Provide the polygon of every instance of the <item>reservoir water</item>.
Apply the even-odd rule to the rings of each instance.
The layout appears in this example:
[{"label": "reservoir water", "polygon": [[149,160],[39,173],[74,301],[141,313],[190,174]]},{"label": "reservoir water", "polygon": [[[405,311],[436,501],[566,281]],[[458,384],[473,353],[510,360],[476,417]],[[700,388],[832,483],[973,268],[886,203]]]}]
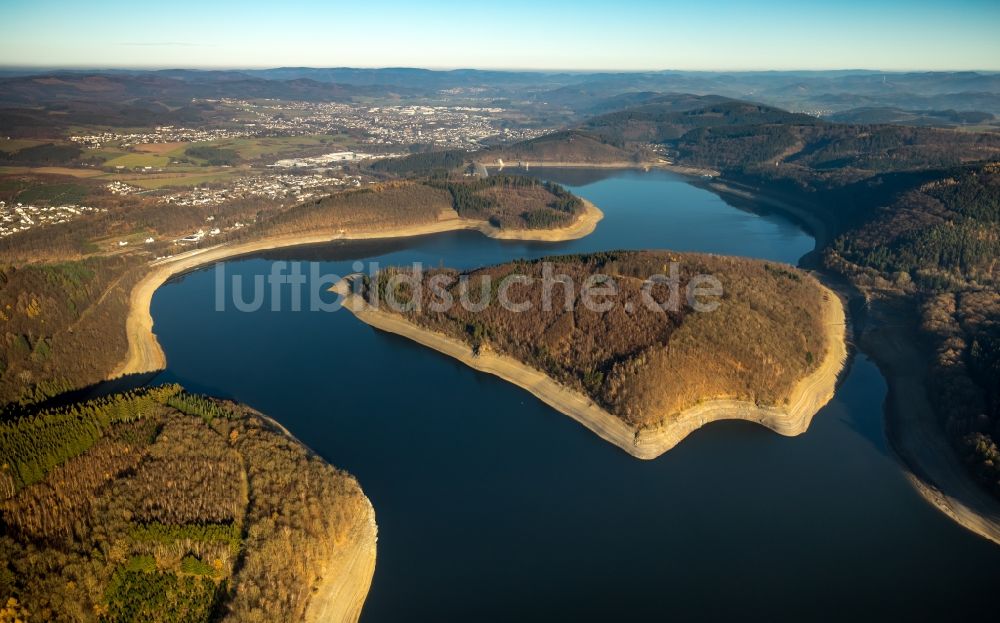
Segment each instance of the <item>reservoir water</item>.
[{"label": "reservoir water", "polygon": [[[209,268],[175,279],[158,290],[151,305],[155,331],[167,355],[168,368],[157,380],[179,381],[189,389],[240,400],[272,416],[330,462],[355,474],[374,505],[379,529],[377,572],[361,619],[367,623],[394,621],[640,621],[676,619],[833,620],[964,620],[995,617],[1000,548],[955,525],[916,495],[891,455],[883,430],[885,383],[874,364],[857,355],[833,401],[817,414],[808,433],[789,439],[745,422],[710,424],[655,461],[637,461],[523,391],[399,337],[375,331],[346,312],[270,311],[215,311],[215,273]],[[227,262],[227,274],[267,275],[273,259],[321,261],[324,273],[348,274],[355,260],[467,267],[550,254],[628,248],[660,248],[752,256],[793,263],[813,248],[813,238],[783,217],[740,210],[709,192],[663,172],[546,172],[599,206],[607,214],[592,236],[565,244],[501,242],[467,231],[413,239],[298,248]]]}]

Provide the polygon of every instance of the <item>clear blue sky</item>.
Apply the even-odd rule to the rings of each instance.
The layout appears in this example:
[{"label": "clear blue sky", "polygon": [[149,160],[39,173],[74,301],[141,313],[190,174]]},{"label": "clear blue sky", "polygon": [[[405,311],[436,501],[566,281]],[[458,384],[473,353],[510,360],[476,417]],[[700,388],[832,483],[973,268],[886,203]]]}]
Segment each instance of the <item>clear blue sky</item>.
[{"label": "clear blue sky", "polygon": [[921,0],[735,1],[522,1],[377,0],[199,1],[0,0],[0,66],[166,67],[387,66],[627,70],[650,69],[697,69],[720,70],[866,68],[887,70],[1000,69],[1000,1],[968,0],[929,3]]}]

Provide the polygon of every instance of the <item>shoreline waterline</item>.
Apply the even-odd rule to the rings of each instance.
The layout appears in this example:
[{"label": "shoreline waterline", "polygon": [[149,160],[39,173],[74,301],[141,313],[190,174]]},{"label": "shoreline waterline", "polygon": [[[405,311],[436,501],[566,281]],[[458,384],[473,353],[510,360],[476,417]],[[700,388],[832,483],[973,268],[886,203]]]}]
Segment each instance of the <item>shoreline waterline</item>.
[{"label": "shoreline waterline", "polygon": [[[153,321],[150,309],[153,293],[171,277],[212,263],[261,251],[341,240],[361,240],[415,236],[467,229],[476,230],[493,238],[547,241],[571,240],[589,235],[603,217],[603,213],[589,201],[584,200],[584,211],[571,225],[561,228],[541,231],[507,232],[494,227],[485,222],[456,218],[445,219],[434,223],[382,231],[272,237],[252,242],[218,246],[196,250],[154,265],[153,271],[140,280],[132,289],[125,327],[129,346],[126,358],[108,378],[113,379],[127,375],[163,370],[166,366],[166,356],[153,331]],[[365,495],[368,517],[353,532],[348,542],[329,563],[308,605],[305,618],[307,622],[333,622],[356,623],[359,619],[372,583],[376,561],[377,526],[373,506]],[[277,421],[267,419],[294,440],[290,432]]]},{"label": "shoreline waterline", "polygon": [[593,203],[583,199],[584,210],[573,223],[565,227],[542,230],[502,230],[482,221],[453,217],[425,224],[374,231],[317,233],[305,235],[289,235],[270,237],[254,241],[234,244],[224,244],[188,252],[152,264],[153,269],[132,288],[126,324],[128,351],[126,356],[106,379],[111,380],[127,375],[159,371],[166,367],[166,357],[154,334],[150,305],[155,291],[172,277],[213,263],[262,251],[339,241],[353,241],[413,237],[437,233],[465,230],[474,230],[494,239],[529,241],[557,242],[577,239],[592,233],[604,215]]},{"label": "shoreline waterline", "polygon": [[343,297],[343,306],[363,322],[378,329],[399,335],[458,360],[476,370],[497,376],[527,391],[557,411],[572,418],[605,440],[637,458],[648,460],[655,459],[675,446],[692,432],[711,422],[727,420],[743,420],[758,423],[784,436],[796,436],[806,431],[814,415],[833,397],[839,376],[847,360],[845,311],[839,297],[823,285],[823,323],[826,333],[826,354],[817,369],[798,381],[788,397],[788,407],[760,406],[748,401],[725,399],[710,399],[673,414],[665,414],[657,426],[635,428],[604,409],[580,392],[559,383],[544,373],[510,357],[489,351],[477,352],[466,342],[421,327],[399,315],[372,308],[362,297],[352,293],[349,278],[344,278],[330,289]]},{"label": "shoreline waterline", "polygon": [[875,304],[869,325],[860,335],[859,346],[877,365],[887,384],[889,391],[884,408],[884,428],[895,458],[907,479],[922,498],[959,525],[983,538],[1000,546],[1000,501],[979,484],[962,462],[942,428],[926,394],[925,376],[927,372],[920,351],[915,344],[917,337],[913,330],[896,321],[886,322],[880,317],[885,311]]},{"label": "shoreline waterline", "polygon": [[[896,462],[915,491],[929,504],[972,533],[1000,545],[1000,501],[983,488],[961,462],[941,426],[931,405],[922,379],[926,371],[920,363],[923,356],[914,344],[919,338],[911,327],[903,326],[912,320],[912,310],[895,310],[895,314],[906,314],[905,322],[879,322],[881,303],[864,301],[869,312],[856,331],[856,347],[876,364],[888,387],[889,397],[883,406],[883,428]],[[824,220],[822,214],[794,205],[785,199],[768,196],[742,184],[722,180],[709,183],[708,187],[715,192],[761,203],[802,223],[816,239],[816,249],[803,257],[812,257],[811,265],[817,262],[816,253],[830,242],[836,228]],[[830,287],[849,300],[861,295],[838,275],[820,269],[814,272]]]},{"label": "shoreline waterline", "polygon": [[[365,506],[363,520],[355,526],[347,540],[347,546],[339,549],[326,566],[325,572],[314,589],[307,605],[304,617],[305,623],[356,623],[359,619],[374,576],[377,554],[377,526],[374,508],[369,498],[361,491]],[[254,411],[254,415],[282,433],[289,440],[303,447],[311,455],[325,462],[313,449],[303,443],[282,424],[268,415]]]},{"label": "shoreline waterline", "polygon": [[[149,302],[155,290],[167,279],[171,276],[182,273],[219,260],[242,255],[247,255],[256,251],[311,244],[321,243],[333,240],[346,239],[343,237],[334,235],[317,240],[306,240],[298,238],[277,244],[259,247],[236,252],[230,251],[217,259],[205,258],[204,257],[193,263],[193,265],[173,271],[161,280],[149,293],[149,297],[144,305],[144,309],[148,310],[149,306]],[[413,232],[403,235],[411,235],[415,236],[423,234],[429,234],[441,232],[450,231],[457,229],[474,229],[474,227],[464,227],[452,227],[433,230],[426,229],[422,231]],[[975,527],[970,525],[959,518],[952,515],[950,518],[966,528],[982,536],[990,537],[985,534]],[[880,408],[883,423],[887,424],[890,418],[890,412],[894,407],[888,401],[883,408]],[[912,480],[917,477],[912,476],[913,471],[905,462],[907,459],[897,456],[897,461],[901,467]],[[921,489],[917,481],[911,482],[921,495],[925,499],[940,508],[929,495],[927,491]],[[887,426],[887,435],[892,445],[896,446],[895,436],[899,433],[893,427]],[[878,361],[877,353],[870,349],[869,345],[861,344],[861,350],[873,356],[873,360]],[[887,384],[891,389],[895,382],[893,378],[883,369],[882,374]],[[367,237],[367,239],[384,238],[392,237],[383,232],[379,232],[375,234]],[[782,208],[782,206],[772,205],[774,212],[780,214],[786,212]],[[829,286],[839,291],[843,291],[842,289],[830,284],[830,280],[824,279],[824,282]],[[150,318],[149,328],[149,332],[152,337],[152,321]],[[965,477],[974,485],[977,484],[971,481],[971,477],[965,473]],[[749,192],[747,198],[753,198],[755,193]],[[159,346],[154,337],[153,342],[156,347]],[[623,167],[633,170],[634,166]],[[943,433],[940,433],[941,440],[944,440]],[[923,398],[923,396],[918,396],[915,398]],[[803,210],[805,213],[809,210]]]},{"label": "shoreline waterline", "polygon": [[[895,459],[884,432],[886,379],[867,356],[851,361],[832,402],[812,420],[807,434],[788,439],[745,424],[715,425],[699,431],[658,461],[639,462],[509,383],[483,375],[410,341],[359,326],[353,318],[291,313],[284,296],[280,314],[228,314],[234,322],[212,312],[213,274],[204,268],[186,280],[172,279],[153,299],[153,317],[170,364],[165,379],[196,379],[204,391],[219,391],[271,412],[326,456],[359,475],[379,514],[379,571],[365,606],[364,619],[392,621],[406,613],[468,613],[479,588],[458,569],[508,553],[511,566],[530,558],[551,574],[580,537],[601,532],[601,525],[632,525],[639,536],[651,530],[647,543],[696,568],[693,573],[676,574],[648,550],[635,556],[626,580],[613,585],[625,594],[646,576],[677,584],[682,612],[699,613],[697,591],[728,556],[705,560],[696,551],[704,537],[738,553],[746,542],[774,544],[740,570],[780,561],[786,570],[820,561],[832,585],[849,576],[856,548],[870,543],[884,553],[873,566],[882,579],[898,573],[925,595],[927,603],[901,612],[927,612],[945,606],[950,588],[911,571],[923,557],[942,568],[965,563],[973,570],[994,559],[996,550],[930,507],[913,489]],[[794,264],[816,245],[779,210],[707,194],[707,185],[659,172],[560,173],[553,170],[550,177],[605,208],[607,216],[592,236],[549,252],[544,245],[491,243],[471,234],[449,234],[361,245],[331,245],[252,255],[226,268],[246,281],[268,271],[268,259],[320,261],[323,272],[348,275],[356,258],[391,266],[414,261],[466,270],[528,257],[662,246],[694,252],[729,253]],[[530,515],[519,522],[552,546],[505,540],[507,518],[488,519],[495,505],[525,504]],[[465,600],[447,599],[439,612],[434,602],[440,599],[433,578],[407,579],[408,570],[422,566],[465,592]],[[602,601],[577,598],[567,588],[551,601],[582,619]],[[593,558],[599,569],[620,559],[620,550],[610,536],[595,544]],[[773,612],[819,612],[802,599],[773,607]],[[754,593],[781,602],[781,592],[763,580],[753,585]],[[636,602],[637,612],[653,615],[660,607],[651,599]],[[817,525],[831,527],[835,537],[811,543]],[[453,527],[444,519],[467,509],[472,520]],[[508,570],[491,567],[491,587],[503,583]],[[825,285],[849,292],[830,272],[822,274]],[[689,536],[666,536],[658,528],[666,522]],[[586,582],[587,565],[578,572],[565,571],[574,582]],[[851,305],[852,328],[864,321],[865,314]],[[858,592],[859,599],[878,599],[875,589]],[[410,507],[422,483],[427,487],[415,509]],[[962,581],[983,579],[962,568]],[[275,385],[257,380],[259,373],[273,376]],[[520,480],[540,486],[521,492]],[[335,380],[335,395],[324,389],[331,378]],[[865,604],[844,600],[845,610]],[[317,407],[329,420],[316,422]],[[889,580],[873,584],[891,591]],[[754,604],[766,612],[763,597]],[[468,404],[482,405],[470,414]]]}]

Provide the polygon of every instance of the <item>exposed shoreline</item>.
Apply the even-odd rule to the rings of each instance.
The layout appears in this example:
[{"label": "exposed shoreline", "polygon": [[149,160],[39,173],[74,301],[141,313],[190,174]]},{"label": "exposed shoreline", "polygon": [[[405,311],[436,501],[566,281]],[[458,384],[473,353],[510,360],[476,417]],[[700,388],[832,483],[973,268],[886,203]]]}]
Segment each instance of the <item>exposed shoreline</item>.
[{"label": "exposed shoreline", "polygon": [[915,329],[899,319],[890,320],[884,317],[886,310],[877,302],[873,307],[868,325],[860,335],[860,346],[878,366],[889,388],[885,404],[885,426],[886,434],[897,460],[911,484],[924,499],[963,527],[996,544],[1000,544],[1000,501],[980,485],[962,462],[942,429],[926,393],[926,355],[917,348]]},{"label": "exposed shoreline", "polygon": [[348,241],[408,237],[462,230],[474,230],[495,239],[556,242],[582,238],[594,231],[603,214],[593,203],[583,200],[585,209],[571,225],[561,228],[542,230],[501,230],[484,221],[465,219],[455,216],[428,223],[383,230],[351,232],[322,232],[305,235],[288,235],[269,237],[254,241],[231,244],[222,244],[177,255],[165,261],[153,262],[151,271],[132,288],[126,326],[128,349],[126,357],[107,378],[111,380],[126,375],[158,371],[166,366],[166,358],[154,334],[150,306],[153,293],[171,277],[214,262],[262,251],[294,246],[316,244],[341,240]]},{"label": "exposed shoreline", "polygon": [[[908,378],[905,369],[914,365],[906,356],[915,356],[914,351],[895,358],[889,345],[862,332],[858,347],[873,359],[881,369],[890,392],[883,411],[886,433],[898,462],[919,494],[961,526],[1000,545],[1000,502],[988,495],[962,466],[939,426],[918,378]],[[263,250],[347,239],[367,239],[422,235],[462,229],[483,230],[482,223],[467,222],[459,224],[445,221],[387,232],[368,232],[349,237],[339,234],[278,238],[229,247],[211,255],[202,254],[192,262],[183,257],[167,272],[154,271],[133,288],[127,325],[129,355],[109,379],[127,374],[160,370],[165,366],[165,358],[153,334],[149,304],[156,289],[172,276],[215,261]],[[753,191],[735,187],[726,180],[717,180],[709,185],[713,191],[766,203],[777,210],[805,223],[817,240],[817,250],[830,240],[832,228],[822,217],[783,200],[774,199]],[[536,162],[531,164],[539,168],[639,169],[655,165],[629,162],[613,163]],[[906,443],[902,427],[915,425],[914,418],[919,418],[919,428],[926,444]],[[699,176],[716,172],[657,164],[657,168],[689,176]],[[591,427],[598,435],[617,435],[623,439],[621,421],[614,417],[605,434]],[[786,418],[792,430],[808,426],[811,417],[791,427],[791,419]],[[886,325],[880,329],[885,334],[898,334],[899,330]],[[907,336],[894,335],[890,341],[901,345]],[[769,420],[774,431],[781,420]],[[710,412],[712,402],[699,405]],[[593,231],[599,216],[585,234]]]},{"label": "exposed shoreline", "polygon": [[[570,225],[559,229],[503,231],[485,222],[452,217],[425,224],[379,231],[343,232],[277,236],[250,242],[220,245],[191,251],[152,265],[153,270],[136,284],[131,291],[126,330],[129,347],[126,358],[108,378],[113,379],[126,375],[158,371],[166,366],[166,357],[154,333],[150,305],[154,292],[172,276],[218,261],[265,250],[343,240],[359,240],[416,236],[458,230],[475,230],[493,238],[547,241],[573,240],[590,234],[604,214],[589,201],[584,200],[585,211]],[[377,525],[371,501],[365,496],[368,517],[350,535],[348,542],[328,564],[325,574],[310,601],[305,616],[306,623],[333,622],[356,623],[359,619],[371,585],[376,562]],[[262,415],[291,438],[287,429],[272,419]]]},{"label": "exposed shoreline", "polygon": [[797,221],[800,225],[805,227],[815,240],[815,250],[825,247],[831,240],[832,236],[831,228],[825,221],[808,210],[796,206],[776,197],[761,193],[753,189],[737,187],[733,182],[714,180],[706,185],[713,192],[720,195],[728,195],[759,204],[764,204],[781,213]]},{"label": "exposed shoreline", "polygon": [[583,394],[557,382],[544,373],[511,357],[491,352],[475,353],[470,345],[457,339],[421,327],[398,315],[371,308],[363,298],[352,293],[347,279],[340,281],[333,289],[344,297],[344,305],[362,321],[378,329],[402,336],[456,359],[477,370],[495,375],[528,391],[553,408],[577,421],[605,440],[615,445],[636,458],[652,460],[672,448],[694,430],[714,421],[738,419],[759,423],[782,435],[793,436],[805,432],[816,412],[833,397],[839,375],[847,359],[845,312],[838,296],[823,286],[825,303],[823,311],[827,340],[827,352],[816,370],[797,383],[790,396],[788,408],[759,406],[751,402],[732,400],[710,400],[665,417],[658,427],[636,429],[599,406]]},{"label": "exposed shoreline", "polygon": [[328,564],[324,575],[308,603],[304,618],[304,623],[356,623],[359,619],[371,585],[375,570],[377,546],[377,528],[373,506],[365,495],[366,516],[362,522],[352,530],[346,541],[346,547],[338,548],[335,556]]},{"label": "exposed shoreline", "polygon": [[[912,325],[912,310],[896,310],[893,320],[887,320],[883,303],[875,300],[861,326],[857,328],[857,347],[878,366],[889,390],[883,411],[883,423],[886,436],[898,464],[919,495],[962,527],[992,542],[1000,544],[1000,501],[981,486],[962,463],[942,428],[926,393],[926,356],[917,346],[918,337]],[[781,199],[761,194],[730,182],[714,182],[708,185],[713,191],[763,203],[801,222],[810,229],[817,241],[815,249],[820,250],[831,241],[834,228],[819,215]],[[847,298],[860,296],[846,282],[837,288]],[[807,257],[811,266],[820,262],[812,251]]]},{"label": "exposed shoreline", "polygon": [[[377,555],[377,527],[374,509],[370,501],[358,485],[365,507],[363,520],[353,528],[347,538],[345,547],[337,548],[334,557],[327,563],[325,571],[309,600],[304,617],[304,623],[356,623],[359,619],[373,579]],[[254,411],[254,415],[282,433],[285,437],[304,448],[312,456],[325,462],[323,458],[293,435],[284,425],[266,414]]]}]

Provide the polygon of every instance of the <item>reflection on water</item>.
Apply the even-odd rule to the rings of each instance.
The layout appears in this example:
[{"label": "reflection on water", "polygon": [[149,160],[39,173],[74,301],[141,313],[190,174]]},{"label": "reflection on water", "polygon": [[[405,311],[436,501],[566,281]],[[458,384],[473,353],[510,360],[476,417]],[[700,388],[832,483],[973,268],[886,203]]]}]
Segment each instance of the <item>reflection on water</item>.
[{"label": "reflection on water", "polygon": [[[806,435],[788,439],[746,422],[710,424],[655,461],[635,460],[521,390],[399,337],[377,332],[345,313],[213,312],[213,271],[202,270],[161,288],[153,299],[153,317],[170,365],[162,380],[179,380],[191,389],[239,399],[275,417],[328,460],[356,474],[375,507],[380,531],[376,574],[363,621],[500,621],[718,619],[820,620],[963,619],[994,613],[1000,549],[962,530],[921,500],[912,490],[887,451],[881,423],[885,384],[872,362],[858,356],[833,401],[818,414]],[[555,244],[494,241],[467,231],[400,241],[353,243],[279,251],[230,263],[227,271],[248,278],[269,272],[268,258],[322,261],[325,273],[347,274],[354,259],[467,267],[541,255],[619,248],[669,248],[746,255],[793,263],[812,248],[812,240],[788,221],[735,209],[715,196],[665,173],[607,172],[573,189],[605,210],[606,218],[591,237]]]}]

